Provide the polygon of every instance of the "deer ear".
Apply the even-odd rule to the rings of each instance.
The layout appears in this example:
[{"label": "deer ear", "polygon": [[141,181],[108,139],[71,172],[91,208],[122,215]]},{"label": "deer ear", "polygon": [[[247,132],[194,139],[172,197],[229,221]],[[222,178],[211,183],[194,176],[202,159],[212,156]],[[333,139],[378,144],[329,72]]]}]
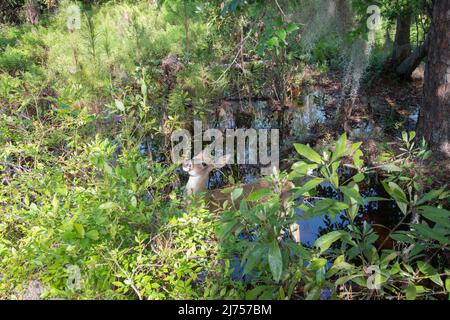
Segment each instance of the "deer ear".
[{"label": "deer ear", "polygon": [[214,168],[218,169],[221,168],[227,164],[231,162],[232,157],[230,154],[226,154],[226,155],[219,157],[215,159],[214,158],[213,164]]}]

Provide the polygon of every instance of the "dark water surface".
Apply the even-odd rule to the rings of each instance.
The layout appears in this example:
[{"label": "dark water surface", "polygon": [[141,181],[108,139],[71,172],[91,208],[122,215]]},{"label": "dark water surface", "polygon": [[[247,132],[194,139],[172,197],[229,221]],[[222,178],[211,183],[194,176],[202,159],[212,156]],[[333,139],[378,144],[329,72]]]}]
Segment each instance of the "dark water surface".
[{"label": "dark water surface", "polygon": [[[267,129],[276,128],[282,131],[283,139],[290,139],[300,143],[314,139],[314,126],[319,125],[325,125],[333,121],[333,115],[325,108],[330,98],[319,91],[315,91],[308,95],[297,105],[292,106],[281,114],[279,110],[275,111],[269,100],[252,101],[250,105],[246,102],[240,101],[232,101],[222,107],[218,117],[210,123],[210,127],[222,129],[243,128]],[[379,236],[376,245],[382,242],[392,227],[401,219],[401,213],[394,201],[382,201],[368,203],[360,208],[355,224],[361,225],[365,222],[372,226],[375,231]],[[304,217],[301,209],[297,208],[296,213],[302,218],[297,221],[300,227],[301,241],[302,245],[309,247],[313,245],[316,239],[322,235],[335,230],[346,230],[349,222],[344,213],[338,214],[334,218],[325,212],[320,216],[310,217]],[[350,136],[356,139],[367,137],[376,133],[380,128],[376,126],[374,122],[369,120],[358,123],[352,129]],[[233,280],[248,282],[256,275],[243,274],[245,263],[236,257],[232,260]],[[369,184],[365,183],[365,190],[361,190],[362,197],[388,197],[382,186],[375,180]],[[255,166],[245,165],[239,165],[240,180],[247,185],[257,179],[259,170],[255,170]],[[339,200],[339,194],[329,183],[322,183],[318,188],[318,197],[333,198]],[[218,171],[211,174],[208,185],[210,190],[224,186],[225,175]],[[245,241],[251,241],[256,239],[249,239],[249,235],[241,235],[240,240]],[[414,115],[408,119],[408,125],[413,125]],[[323,299],[329,298],[327,292],[323,292]],[[297,204],[301,203],[304,199],[297,199]]]}]

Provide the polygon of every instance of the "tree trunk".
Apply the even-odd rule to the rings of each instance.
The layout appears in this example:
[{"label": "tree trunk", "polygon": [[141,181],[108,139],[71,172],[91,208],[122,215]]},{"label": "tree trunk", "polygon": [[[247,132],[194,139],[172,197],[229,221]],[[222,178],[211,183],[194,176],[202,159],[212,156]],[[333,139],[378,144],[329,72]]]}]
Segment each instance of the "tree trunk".
[{"label": "tree trunk", "polygon": [[411,12],[408,10],[398,16],[397,19],[396,32],[394,44],[392,58],[392,62],[395,68],[402,62],[410,55],[411,51],[410,35],[411,21]]},{"label": "tree trunk", "polygon": [[385,41],[383,47],[383,53],[386,58],[389,56],[392,49],[393,44],[390,33],[391,31],[389,27],[386,29],[385,37]]},{"label": "tree trunk", "polygon": [[408,78],[410,78],[415,69],[418,67],[422,60],[426,57],[428,49],[429,42],[427,38],[424,44],[423,44],[415,49],[413,53],[400,64],[396,69],[396,71],[397,75]]},{"label": "tree trunk", "polygon": [[431,26],[429,34],[429,42],[428,59],[425,71],[424,88],[424,104],[419,116],[418,131],[419,135],[424,137],[432,150],[440,151],[450,157],[450,71],[450,0],[435,0],[433,10],[433,14]]},{"label": "tree trunk", "polygon": [[352,12],[351,1],[347,0],[336,0],[336,12],[338,19],[338,31],[342,34],[344,34],[348,32],[351,28],[353,20]]}]

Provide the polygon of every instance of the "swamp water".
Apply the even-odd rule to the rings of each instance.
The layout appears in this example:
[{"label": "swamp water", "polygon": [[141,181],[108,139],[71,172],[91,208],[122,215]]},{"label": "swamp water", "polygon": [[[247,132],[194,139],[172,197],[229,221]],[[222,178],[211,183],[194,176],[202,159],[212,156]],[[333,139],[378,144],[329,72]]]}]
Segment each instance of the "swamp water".
[{"label": "swamp water", "polygon": [[[284,137],[280,140],[280,144],[287,140],[304,143],[314,139],[313,127],[317,125],[325,125],[333,122],[333,115],[325,108],[329,98],[319,91],[315,91],[305,97],[299,105],[290,107],[283,112],[272,108],[270,101],[265,100],[253,101],[250,105],[241,101],[234,101],[221,108],[219,116],[211,123],[209,127],[224,129],[242,127],[260,129],[269,129],[273,128],[280,129],[280,136]],[[376,244],[381,243],[388,234],[390,229],[401,219],[401,213],[394,201],[381,201],[368,203],[360,208],[355,224],[360,226],[365,222],[372,226],[379,237]],[[303,211],[298,208],[294,210],[299,217],[300,238],[302,245],[309,247],[313,246],[315,240],[322,235],[335,230],[347,230],[349,221],[343,212],[332,218],[326,211],[322,215],[309,218],[303,216]],[[241,261],[239,257],[234,257],[232,261],[232,278],[237,281],[249,282],[253,276],[257,278],[257,274],[242,274],[245,266],[245,261]],[[379,129],[373,122],[365,122],[353,128],[351,135],[355,138],[369,136]],[[259,170],[255,165],[239,165],[239,171],[242,175],[241,179],[243,183],[248,184],[258,179],[257,174]],[[377,182],[372,182],[365,190],[361,190],[362,197],[372,197],[376,196],[387,197],[386,193],[381,185]],[[323,182],[318,188],[318,197],[333,198],[340,201],[338,192],[330,185]],[[225,174],[218,171],[211,174],[208,184],[208,189],[214,189],[223,186]],[[242,235],[238,236],[241,241],[255,241],[252,235]],[[305,199],[297,199],[295,203],[299,205]],[[349,171],[341,175],[350,175]],[[328,298],[325,292],[323,298]],[[283,158],[282,151],[279,159]]]},{"label": "swamp water", "polygon": [[[280,145],[284,145],[288,141],[302,143],[315,142],[314,126],[332,124],[334,114],[325,108],[331,98],[319,91],[315,91],[304,97],[301,102],[282,111],[274,107],[272,101],[264,100],[245,101],[241,100],[223,101],[217,108],[215,117],[211,116],[207,127],[223,130],[241,128],[270,129],[280,129]],[[379,236],[377,243],[381,243],[390,230],[401,218],[401,214],[394,201],[374,202],[361,206],[355,223],[360,226],[365,222],[372,226],[375,231]],[[346,230],[349,222],[344,213],[332,217],[325,212],[321,215],[309,218],[304,216],[302,210],[298,208],[294,210],[299,217],[300,235],[302,246],[312,247],[316,239],[322,235],[335,230]],[[232,280],[250,282],[253,277],[257,277],[257,273],[247,274],[242,274],[246,263],[236,256],[231,260]],[[372,135],[379,129],[372,121],[363,121],[353,127],[350,136],[356,139]],[[249,184],[258,179],[260,168],[255,165],[239,165],[238,174],[241,181],[245,184]],[[211,173],[208,182],[208,189],[216,189],[224,186],[227,169],[225,167],[222,171],[216,170]],[[371,197],[375,196],[388,197],[383,188],[378,182],[372,182],[365,190],[361,190],[362,197]],[[318,197],[325,197],[340,200],[338,192],[330,185],[323,182],[318,188]],[[252,235],[242,235],[238,236],[241,241],[255,241]],[[148,154],[148,143],[141,146],[141,154]],[[199,276],[199,281],[206,276],[207,271],[205,269]],[[305,199],[296,199],[298,206]],[[328,294],[324,292],[322,298],[327,299]],[[280,161],[284,155],[280,149]],[[409,121],[415,123],[414,119],[410,118]],[[153,161],[158,161],[156,156]],[[341,175],[349,175],[348,172]]]}]

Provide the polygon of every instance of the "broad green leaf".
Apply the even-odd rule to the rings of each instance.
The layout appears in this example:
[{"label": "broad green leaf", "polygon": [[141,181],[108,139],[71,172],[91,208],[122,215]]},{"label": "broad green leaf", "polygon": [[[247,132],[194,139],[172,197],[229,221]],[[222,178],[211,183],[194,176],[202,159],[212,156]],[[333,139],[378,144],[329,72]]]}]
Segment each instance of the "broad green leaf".
[{"label": "broad green leaf", "polygon": [[268,249],[263,246],[259,245],[260,246],[253,246],[248,249],[244,255],[243,260],[243,261],[247,261],[243,270],[243,274],[250,274],[261,261],[263,257],[263,255],[267,250]]},{"label": "broad green leaf", "polygon": [[417,265],[419,269],[424,275],[429,276],[430,276],[437,273],[436,269],[433,267],[428,263],[424,261],[419,261],[418,260]]},{"label": "broad green leaf", "polygon": [[364,165],[364,161],[360,158],[363,156],[363,152],[359,149],[355,151],[353,157],[353,162],[355,166],[355,167],[361,169]]},{"label": "broad green leaf", "polygon": [[345,154],[348,155],[353,155],[358,149],[359,151],[359,149],[362,144],[362,142],[356,142],[355,144],[354,142],[346,152]]},{"label": "broad green leaf", "polygon": [[279,289],[279,296],[280,300],[285,300],[286,296],[284,290],[282,286],[280,286]]},{"label": "broad green leaf", "polygon": [[267,46],[272,47],[279,47],[279,38],[274,36],[275,37],[270,38],[267,42]]},{"label": "broad green leaf", "polygon": [[234,189],[231,193],[231,198],[233,202],[237,200],[243,193],[243,188],[238,188]]},{"label": "broad green leaf", "polygon": [[313,178],[305,183],[302,187],[297,188],[293,188],[291,192],[293,193],[294,197],[302,196],[303,195],[311,190],[324,181],[324,179],[320,178]]},{"label": "broad green leaf", "polygon": [[419,234],[426,237],[427,238],[439,241],[443,244],[450,244],[450,239],[436,232],[437,231],[432,229],[428,226],[423,224],[414,224],[413,227]]},{"label": "broad green leaf", "polygon": [[336,144],[334,152],[332,154],[331,162],[333,162],[337,160],[346,154],[346,150],[347,138],[346,133],[345,133],[341,135]]},{"label": "broad green leaf", "polygon": [[339,211],[344,210],[349,208],[349,205],[345,203],[337,201],[337,200],[327,198],[325,199],[317,200],[314,206],[306,209],[305,212],[305,218],[308,219],[313,215],[317,213],[322,214],[326,212],[332,208],[334,209],[332,210]]},{"label": "broad green leaf", "polygon": [[258,299],[258,296],[263,292],[265,288],[261,286],[256,286],[256,287],[246,292],[246,299],[250,300],[254,300]]},{"label": "broad green leaf", "polygon": [[359,192],[356,183],[354,187],[341,186],[339,189],[348,197],[355,200],[358,204],[363,205],[365,205],[366,202],[362,197]]},{"label": "broad green leaf", "polygon": [[299,29],[298,25],[292,22],[288,23],[288,24],[286,28],[286,32],[288,33],[291,33]]},{"label": "broad green leaf", "polygon": [[340,165],[340,161],[338,161],[333,163],[332,162],[331,169],[332,173],[329,179],[332,185],[336,188],[340,187],[339,186],[339,175],[337,170]]},{"label": "broad green leaf", "polygon": [[117,99],[115,99],[115,104],[118,110],[123,111],[121,112],[125,111],[125,107],[123,103],[121,103],[123,102]]},{"label": "broad green leaf", "polygon": [[224,223],[221,224],[219,230],[218,235],[219,239],[224,240],[231,232],[236,225],[237,224],[236,221],[232,220],[234,221],[228,221]]},{"label": "broad green leaf", "polygon": [[418,261],[417,264],[418,267],[421,272],[422,273],[426,276],[430,278],[433,282],[442,287],[444,286],[444,284],[442,280],[438,274],[437,270],[427,262],[422,261]]},{"label": "broad green leaf", "polygon": [[359,173],[353,176],[353,181],[357,183],[358,183],[364,180],[365,178],[365,174],[363,173]]},{"label": "broad green leaf", "polygon": [[83,225],[75,223],[74,222],[73,226],[76,232],[80,238],[84,238],[85,236],[85,231]]},{"label": "broad green leaf", "polygon": [[254,191],[248,195],[247,200],[248,201],[257,201],[266,196],[271,194],[272,192],[271,190],[266,188],[262,188]]},{"label": "broad green leaf", "polygon": [[326,234],[317,239],[314,244],[316,247],[320,248],[320,253],[322,253],[328,249],[332,244],[343,236],[343,232],[341,231],[333,231],[331,232]]},{"label": "broad green leaf", "polygon": [[292,170],[301,174],[306,175],[310,174],[315,168],[316,170],[318,166],[317,164],[313,164],[307,163],[303,161],[299,161],[299,162],[294,163],[292,167]]},{"label": "broad green leaf", "polygon": [[410,251],[410,256],[413,257],[419,254],[424,250],[425,250],[426,246],[425,244],[419,243],[415,243],[415,244],[411,252]]},{"label": "broad green leaf", "polygon": [[100,210],[106,210],[114,208],[118,206],[118,204],[113,202],[108,202],[101,204],[99,207]]},{"label": "broad green leaf", "polygon": [[405,295],[407,300],[415,300],[417,295],[416,286],[413,284],[409,284],[406,288]]},{"label": "broad green leaf", "polygon": [[421,205],[437,198],[442,194],[443,190],[444,189],[441,189],[437,190],[432,190],[424,195],[417,201],[416,205]]},{"label": "broad green leaf", "polygon": [[364,280],[365,281],[366,281],[365,277],[359,274],[353,274],[355,275],[345,276],[341,277],[336,280],[334,284],[335,284],[335,287],[337,287],[346,283],[350,281],[355,281],[359,278]]},{"label": "broad green leaf", "polygon": [[399,231],[392,233],[390,237],[394,240],[396,241],[413,244],[415,241],[410,235],[410,234],[405,232]]},{"label": "broad green leaf", "polygon": [[408,201],[404,192],[395,182],[391,182],[387,183],[383,181],[382,184],[385,189],[388,193],[396,202],[401,211],[405,214],[407,213],[407,207]]},{"label": "broad green leaf", "polygon": [[137,207],[137,200],[136,196],[132,196],[131,198],[131,202],[130,200],[131,205],[135,208]]},{"label": "broad green leaf", "polygon": [[334,275],[340,271],[344,270],[345,271],[349,271],[353,269],[354,269],[354,265],[345,262],[345,256],[343,255],[339,255],[335,260],[332,266],[327,272],[326,274],[327,278],[329,278]]},{"label": "broad green leaf", "polygon": [[382,165],[381,168],[383,170],[389,172],[402,172],[402,169],[394,164],[392,163],[387,163],[389,164]]},{"label": "broad green leaf", "polygon": [[274,281],[279,282],[281,278],[283,269],[282,255],[280,250],[279,245],[276,239],[274,239],[271,244],[269,248],[268,255],[268,259],[269,265]]},{"label": "broad green leaf", "polygon": [[442,287],[444,287],[444,284],[439,274],[435,273],[437,274],[435,274],[431,276],[430,275],[430,280],[434,282],[436,284]]},{"label": "broad green leaf", "polygon": [[55,194],[52,201],[53,212],[56,213],[58,212],[59,205],[59,201],[56,195],[57,194]]},{"label": "broad green leaf", "polygon": [[302,156],[315,163],[321,163],[322,160],[320,155],[315,151],[313,149],[306,145],[300,144],[294,144],[294,146],[297,152],[298,153]]},{"label": "broad green leaf", "polygon": [[402,140],[406,143],[410,142],[409,141],[408,137],[408,133],[405,131],[403,131],[402,134]]},{"label": "broad green leaf", "polygon": [[305,300],[318,300],[320,297],[321,292],[320,287],[313,287],[308,293],[306,297],[305,296]]},{"label": "broad green leaf", "polygon": [[286,34],[286,30],[282,29],[279,30],[278,29],[276,33],[278,37],[278,38],[283,41],[285,41],[287,33]]},{"label": "broad green leaf", "polygon": [[313,270],[317,270],[324,267],[326,265],[327,261],[325,258],[313,258],[308,266],[308,268],[309,268]]},{"label": "broad green leaf", "polygon": [[442,225],[446,227],[450,228],[450,211],[440,208],[429,206],[422,206],[418,208],[422,213],[423,216],[432,221]]},{"label": "broad green leaf", "polygon": [[86,237],[92,240],[94,240],[94,241],[99,239],[99,232],[96,230],[90,230],[90,231],[86,233]]}]

